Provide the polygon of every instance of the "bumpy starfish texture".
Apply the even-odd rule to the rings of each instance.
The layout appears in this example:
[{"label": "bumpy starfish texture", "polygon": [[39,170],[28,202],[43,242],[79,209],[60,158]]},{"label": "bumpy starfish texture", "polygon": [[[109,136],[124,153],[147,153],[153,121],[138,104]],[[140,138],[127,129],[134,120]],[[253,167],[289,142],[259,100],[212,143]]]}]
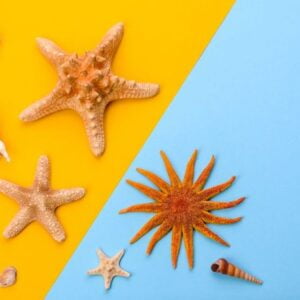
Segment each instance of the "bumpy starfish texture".
[{"label": "bumpy starfish texture", "polygon": [[62,226],[55,215],[55,210],[60,206],[82,198],[86,191],[82,188],[75,188],[54,190],[50,188],[50,163],[47,156],[41,156],[38,162],[34,183],[32,187],[26,188],[4,180],[0,180],[0,192],[14,199],[20,205],[20,210],[5,230],[3,234],[5,238],[11,238],[17,235],[28,225],[35,220],[42,225],[56,241],[61,242],[65,239],[66,235]]},{"label": "bumpy starfish texture", "polygon": [[119,23],[110,29],[100,44],[92,51],[88,52],[82,56],[74,54],[68,54],[51,41],[43,38],[38,38],[37,41],[42,53],[53,63],[57,70],[59,77],[58,83],[54,89],[49,95],[27,108],[20,116],[21,120],[26,121],[34,121],[55,112],[66,109],[72,109],[80,115],[84,123],[89,140],[91,149],[95,156],[100,156],[103,152],[105,147],[104,134],[104,116],[105,110],[108,104],[115,100],[130,98],[146,98],[151,97],[157,94],[159,90],[159,85],[148,83],[140,83],[133,81],[126,80],[113,74],[111,68],[113,59],[121,41],[123,34],[123,24]]},{"label": "bumpy starfish texture", "polygon": [[240,221],[242,217],[234,218],[227,218],[214,215],[209,211],[224,209],[233,207],[241,203],[246,198],[240,198],[230,202],[209,201],[232,185],[236,177],[233,177],[226,182],[210,188],[204,189],[205,184],[212,170],[215,160],[213,157],[197,179],[194,182],[194,168],[197,155],[196,150],[188,162],[183,180],[180,179],[169,160],[164,152],[160,152],[170,180],[170,184],[165,181],[153,173],[143,169],[136,169],[159,188],[158,190],[136,182],[129,180],[127,182],[144,194],[154,200],[154,202],[134,205],[120,211],[120,213],[137,212],[156,213],[137,233],[130,241],[132,244],[158,225],[159,227],[151,239],[146,252],[150,254],[157,242],[165,236],[168,232],[172,230],[171,254],[173,267],[176,268],[182,237],[186,248],[187,260],[191,269],[194,263],[193,252],[193,234],[195,230],[207,237],[226,246],[230,245],[216,234],[210,230],[207,224],[231,224]]},{"label": "bumpy starfish texture", "polygon": [[120,261],[124,254],[124,249],[118,252],[115,256],[111,257],[106,256],[101,249],[98,249],[97,252],[98,257],[100,262],[98,266],[95,268],[88,271],[89,276],[90,275],[98,275],[103,276],[105,289],[109,289],[112,281],[115,276],[129,277],[130,275],[131,274],[124,270],[120,267]]}]

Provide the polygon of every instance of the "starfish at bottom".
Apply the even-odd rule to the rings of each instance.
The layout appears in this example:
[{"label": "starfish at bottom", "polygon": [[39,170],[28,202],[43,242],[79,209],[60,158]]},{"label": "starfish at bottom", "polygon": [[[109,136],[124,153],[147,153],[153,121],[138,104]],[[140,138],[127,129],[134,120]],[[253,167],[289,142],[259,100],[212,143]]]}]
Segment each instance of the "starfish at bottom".
[{"label": "starfish at bottom", "polygon": [[120,261],[124,254],[125,250],[123,249],[118,252],[115,256],[111,257],[106,256],[101,249],[97,249],[97,254],[100,261],[99,265],[95,268],[88,271],[88,275],[98,275],[103,276],[105,289],[109,289],[112,281],[115,276],[129,277],[130,275],[131,274],[124,270],[120,267]]},{"label": "starfish at bottom", "polygon": [[25,188],[5,180],[0,180],[0,192],[14,199],[20,205],[20,210],[3,233],[4,237],[11,238],[17,235],[28,225],[32,222],[35,221],[39,222],[49,233],[56,241],[61,242],[65,239],[65,231],[55,215],[55,210],[60,206],[82,198],[86,191],[82,188],[76,188],[53,190],[50,187],[50,163],[47,156],[41,156],[38,162],[35,179],[33,186],[29,188]]}]

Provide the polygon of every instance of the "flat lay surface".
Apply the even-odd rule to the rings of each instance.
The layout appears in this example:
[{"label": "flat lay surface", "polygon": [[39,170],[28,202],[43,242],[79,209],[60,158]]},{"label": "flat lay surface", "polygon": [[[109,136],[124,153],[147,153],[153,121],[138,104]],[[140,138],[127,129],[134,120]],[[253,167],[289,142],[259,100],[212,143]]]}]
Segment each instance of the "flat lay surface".
[{"label": "flat lay surface", "polygon": [[[167,2],[157,1],[98,1],[90,0],[82,2],[62,1],[39,2],[31,0],[17,3],[7,1],[1,2],[0,17],[0,139],[4,141],[12,161],[8,164],[4,159],[0,160],[0,178],[29,188],[32,183],[38,158],[45,153],[51,161],[51,185],[53,189],[80,187],[86,188],[86,196],[79,200],[59,208],[56,214],[66,232],[66,240],[60,244],[54,241],[40,224],[33,223],[15,238],[7,240],[0,235],[0,271],[11,265],[18,269],[17,283],[9,288],[0,290],[0,299],[43,299],[108,199],[110,195],[184,81],[230,9],[234,1],[230,0],[221,1],[213,0]],[[160,93],[155,97],[148,99],[133,99],[117,101],[108,107],[105,118],[106,150],[101,158],[96,158],[92,155],[82,121],[73,111],[59,112],[32,123],[24,123],[18,118],[23,110],[52,91],[57,81],[57,74],[54,68],[38,49],[36,38],[40,37],[52,40],[69,53],[83,54],[97,46],[107,31],[118,22],[124,22],[124,36],[113,63],[112,71],[120,76],[138,81],[159,83],[161,87]],[[1,194],[0,199],[0,227],[2,233],[19,210],[16,202]],[[96,248],[92,248],[90,253],[91,263],[84,266],[84,279],[86,271],[97,265]],[[109,248],[115,241],[113,234],[111,242],[102,245],[103,250],[109,257],[121,250]],[[101,292],[103,287],[99,282],[102,278],[92,277],[91,282],[97,284],[97,292]],[[127,251],[121,264],[130,273],[132,266],[125,266]],[[159,154],[151,152],[151,158],[156,159]],[[71,286],[76,284],[71,277],[68,282]],[[133,234],[129,223],[128,234]],[[62,295],[55,299],[68,299]],[[138,198],[122,204],[130,204]],[[112,230],[108,223],[106,230]],[[142,244],[139,253],[143,254]],[[171,158],[176,153],[170,152]],[[127,216],[120,218],[125,221]]]},{"label": "flat lay surface", "polygon": [[[183,299],[299,299],[298,259],[300,249],[299,236],[299,175],[300,169],[299,154],[300,150],[299,129],[300,100],[299,80],[300,66],[299,19],[298,14],[300,7],[299,1],[251,1],[241,0],[236,3],[223,24],[164,115],[135,159],[49,293],[47,299]],[[118,211],[128,206],[147,202],[147,197],[126,183],[126,178],[152,186],[150,182],[134,169],[141,168],[151,171],[167,181],[167,176],[159,154],[160,149],[165,151],[179,175],[183,176],[186,164],[194,149],[199,149],[196,172],[200,172],[214,153],[217,163],[207,183],[208,187],[225,181],[233,175],[238,176],[232,187],[216,197],[213,201],[230,201],[244,195],[247,199],[235,208],[218,212],[220,216],[232,217],[245,216],[241,222],[230,225],[208,225],[214,231],[231,244],[229,249],[194,232],[195,246],[194,268],[189,270],[183,247],[179,255],[177,269],[173,269],[170,259],[171,233],[159,242],[149,257],[145,254],[152,232],[141,238],[137,243],[130,245],[129,240],[149,218],[150,214],[134,213],[119,215]],[[97,264],[96,248],[102,248],[110,257],[123,248],[127,250],[122,260],[122,266],[132,275],[128,278],[115,278],[110,291],[104,291],[102,277],[88,277],[85,272]],[[222,257],[265,282],[259,285],[214,273],[210,270],[211,264]]]}]

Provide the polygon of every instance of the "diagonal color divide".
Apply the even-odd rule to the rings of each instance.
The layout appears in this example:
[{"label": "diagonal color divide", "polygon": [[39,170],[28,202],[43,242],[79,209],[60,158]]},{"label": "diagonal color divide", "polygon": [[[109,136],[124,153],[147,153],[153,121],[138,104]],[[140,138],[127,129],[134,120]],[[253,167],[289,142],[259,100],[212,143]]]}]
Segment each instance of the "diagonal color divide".
[{"label": "diagonal color divide", "polygon": [[[136,166],[148,169],[165,178],[164,169],[158,155],[161,148],[167,152],[181,176],[186,161],[194,148],[200,149],[197,167],[199,171],[212,154],[216,154],[216,165],[208,186],[213,185],[233,174],[239,175],[232,188],[220,196],[220,200],[232,200],[242,193],[249,197],[242,206],[221,213],[228,216],[245,215],[243,222],[229,227],[212,227],[223,237],[231,240],[232,248],[225,248],[195,234],[195,269],[189,271],[181,250],[178,268],[174,271],[169,262],[169,251],[170,235],[159,242],[151,256],[147,257],[145,251],[151,233],[130,247],[127,243],[132,236],[149,217],[145,214],[117,215],[119,210],[132,204],[145,202],[145,197],[129,186],[122,180],[49,293],[47,299],[109,299],[242,299],[296,299],[300,297],[298,268],[291,268],[298,259],[300,248],[298,233],[300,223],[298,213],[300,208],[299,161],[300,144],[299,135],[300,94],[299,83],[300,64],[299,51],[300,21],[298,17],[299,1],[265,1],[256,0],[238,2],[203,57],[192,72],[177,96],[124,177],[147,183],[135,170]],[[111,255],[119,248],[126,247],[127,251],[122,263],[132,274],[131,279],[116,278],[109,293],[103,292],[101,280],[88,278],[85,274],[86,270],[97,262],[94,252],[97,247],[102,247]],[[210,264],[220,257],[226,257],[263,279],[265,284],[259,287],[229,278],[218,276],[210,272]]]},{"label": "diagonal color divide", "polygon": [[[31,173],[39,156],[44,153],[48,154],[53,164],[53,188],[77,186],[85,187],[87,191],[85,198],[70,205],[59,209],[57,215],[67,233],[67,240],[60,246],[49,237],[40,226],[33,224],[12,240],[0,239],[0,266],[15,265],[19,271],[17,284],[8,289],[1,289],[0,299],[24,299],[37,300],[44,299],[46,294],[107,200],[135,156],[215,32],[235,0],[192,0],[171,2],[158,0],[147,1],[133,0],[118,0],[110,1],[88,0],[76,3],[72,0],[52,0],[47,3],[46,10],[44,3],[33,0],[18,3],[17,9],[14,2],[2,0],[0,14],[0,79],[1,83],[0,96],[0,136],[5,142],[12,160],[12,164],[7,164],[4,160],[0,160],[0,178],[9,179],[25,186],[31,184]],[[35,37],[44,36],[55,41],[68,52],[77,52],[81,54],[97,45],[108,29],[114,24],[121,21],[125,24],[124,37],[113,64],[113,71],[121,76],[147,82],[158,82],[161,86],[161,91],[157,97],[146,100],[132,100],[117,101],[108,108],[105,120],[105,128],[107,140],[107,151],[99,160],[91,156],[81,119],[73,112],[63,111],[31,124],[24,124],[18,120],[18,116],[24,108],[46,95],[53,89],[57,80],[55,70],[44,58],[39,51],[35,42]],[[4,229],[18,210],[17,204],[0,194],[0,231]]]}]

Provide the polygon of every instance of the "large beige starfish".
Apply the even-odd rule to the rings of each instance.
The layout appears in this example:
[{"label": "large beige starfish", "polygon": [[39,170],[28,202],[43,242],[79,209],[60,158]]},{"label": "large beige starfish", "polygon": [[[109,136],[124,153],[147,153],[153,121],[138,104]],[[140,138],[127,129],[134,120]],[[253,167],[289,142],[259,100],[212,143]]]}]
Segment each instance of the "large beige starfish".
[{"label": "large beige starfish", "polygon": [[106,256],[101,249],[97,249],[97,254],[100,261],[99,265],[95,268],[88,271],[89,276],[90,275],[100,275],[104,277],[104,281],[105,289],[109,289],[112,281],[115,276],[129,277],[130,275],[131,274],[124,270],[120,267],[120,261],[124,254],[124,249],[118,252],[115,256],[111,257]]},{"label": "large beige starfish", "polygon": [[55,210],[60,206],[82,198],[86,191],[82,188],[76,188],[53,190],[50,187],[50,163],[47,156],[41,156],[38,162],[34,183],[32,187],[26,188],[4,180],[0,180],[0,192],[14,199],[20,205],[20,210],[3,233],[4,237],[11,238],[17,235],[28,225],[32,222],[35,221],[39,222],[49,233],[56,241],[61,242],[65,239],[66,235],[62,226],[55,215]]},{"label": "large beige starfish", "polygon": [[123,24],[119,23],[110,29],[100,44],[93,50],[81,56],[74,54],[68,54],[51,41],[43,38],[38,38],[37,41],[42,53],[56,66],[59,77],[58,83],[52,92],[47,96],[29,107],[21,113],[20,118],[24,121],[33,121],[60,110],[71,109],[77,112],[83,120],[89,140],[92,152],[97,156],[101,155],[105,149],[104,132],[104,113],[107,106],[111,101],[128,98],[144,98],[151,97],[157,94],[159,90],[159,85],[148,83],[138,83],[134,81],[126,80],[113,74],[111,69],[112,61],[120,43],[123,35]]}]

